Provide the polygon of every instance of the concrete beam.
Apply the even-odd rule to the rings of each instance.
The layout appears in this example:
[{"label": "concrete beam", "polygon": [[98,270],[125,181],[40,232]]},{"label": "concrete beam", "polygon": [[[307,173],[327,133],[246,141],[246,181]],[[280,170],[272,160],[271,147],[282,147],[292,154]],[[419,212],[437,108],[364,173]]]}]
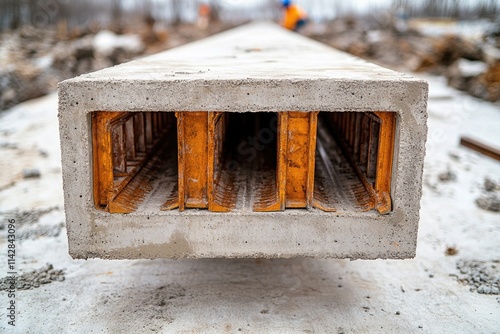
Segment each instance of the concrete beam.
[{"label": "concrete beam", "polygon": [[[415,255],[421,192],[422,173],[427,131],[427,82],[380,67],[267,23],[254,23],[185,46],[65,81],[59,84],[59,114],[66,216],[70,253],[74,258],[97,257],[115,259],[148,258],[261,257],[267,258],[304,256],[371,259],[380,258],[409,258]],[[144,112],[212,111],[225,112],[301,111],[346,112],[396,112],[396,123],[391,187],[392,211],[386,215],[380,215],[375,211],[362,212],[345,210],[326,212],[315,209],[287,209],[281,212],[252,212],[237,210],[225,214],[204,210],[162,211],[150,201],[141,205],[136,211],[126,214],[109,213],[94,207],[92,134],[91,115],[97,111]]]}]

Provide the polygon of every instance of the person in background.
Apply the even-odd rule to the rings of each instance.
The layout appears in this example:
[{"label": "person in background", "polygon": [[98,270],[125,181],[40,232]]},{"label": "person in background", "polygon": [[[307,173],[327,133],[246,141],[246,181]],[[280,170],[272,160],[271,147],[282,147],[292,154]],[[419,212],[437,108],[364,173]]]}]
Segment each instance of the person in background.
[{"label": "person in background", "polygon": [[397,33],[402,34],[402,35],[408,32],[408,26],[409,16],[407,12],[404,7],[400,7],[395,11],[394,16],[394,27]]},{"label": "person in background", "polygon": [[282,4],[284,11],[283,17],[281,21],[281,25],[286,28],[295,31],[297,31],[307,23],[308,19],[307,13],[299,6],[295,4],[290,0],[282,0]]},{"label": "person in background", "polygon": [[199,6],[198,8],[198,12],[197,25],[200,30],[206,30],[209,24],[211,11],[210,7],[206,2],[202,2]]}]

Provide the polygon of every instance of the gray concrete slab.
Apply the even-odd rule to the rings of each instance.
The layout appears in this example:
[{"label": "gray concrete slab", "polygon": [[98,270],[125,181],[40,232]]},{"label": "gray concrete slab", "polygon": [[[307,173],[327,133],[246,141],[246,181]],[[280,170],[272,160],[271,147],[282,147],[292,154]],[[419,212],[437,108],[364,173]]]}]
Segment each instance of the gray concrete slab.
[{"label": "gray concrete slab", "polygon": [[[412,258],[415,253],[419,214],[423,163],[427,130],[426,124],[427,82],[371,64],[267,23],[252,24],[179,48],[62,82],[59,86],[59,113],[66,215],[70,252],[74,258],[124,258],[287,257],[304,256],[350,258]],[[236,212],[224,214],[193,210],[185,211],[139,211],[129,214],[111,214],[94,209],[92,195],[91,135],[90,113],[98,110],[119,111],[216,111],[239,112],[280,111],[389,111],[397,113],[397,130],[392,182],[393,211],[384,217],[375,213],[343,212],[334,213],[300,210],[287,210],[283,213],[252,213]]]}]

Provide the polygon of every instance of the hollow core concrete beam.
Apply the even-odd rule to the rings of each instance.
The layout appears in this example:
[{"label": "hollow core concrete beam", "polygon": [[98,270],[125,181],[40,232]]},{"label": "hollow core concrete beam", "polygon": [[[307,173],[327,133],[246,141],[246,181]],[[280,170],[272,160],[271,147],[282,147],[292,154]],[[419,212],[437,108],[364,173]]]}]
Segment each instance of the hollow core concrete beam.
[{"label": "hollow core concrete beam", "polygon": [[[188,45],[68,80],[59,84],[59,114],[66,216],[70,254],[75,258],[89,258],[130,259],[134,258],[291,257],[299,256],[372,259],[381,258],[409,258],[415,256],[420,204],[423,163],[425,152],[428,86],[425,81],[377,66],[268,23],[253,23]],[[94,208],[93,194],[91,114],[95,111],[160,112],[196,111],[247,112],[279,111],[372,112],[387,111],[397,113],[391,188],[392,212],[382,216],[375,212],[323,212],[318,210],[288,209],[282,212],[241,212],[217,213],[204,210],[163,211],[144,208],[129,214],[113,214]]]}]

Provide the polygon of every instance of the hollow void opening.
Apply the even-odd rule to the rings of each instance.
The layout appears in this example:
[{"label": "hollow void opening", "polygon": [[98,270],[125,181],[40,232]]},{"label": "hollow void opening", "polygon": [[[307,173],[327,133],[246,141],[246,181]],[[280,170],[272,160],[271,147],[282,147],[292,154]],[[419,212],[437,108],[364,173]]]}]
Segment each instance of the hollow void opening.
[{"label": "hollow void opening", "polygon": [[140,206],[146,205],[151,197],[162,197],[162,200],[173,198],[177,199],[177,133],[174,113],[160,112],[95,112],[92,117],[93,123],[94,190],[94,196],[97,207],[113,213],[126,213],[134,211]]},{"label": "hollow void opening", "polygon": [[212,205],[220,211],[237,209],[248,211],[266,211],[277,203],[277,160],[278,114],[269,112],[258,112],[256,113],[222,113],[214,119],[214,154],[213,177],[214,183]]},{"label": "hollow void opening", "polygon": [[352,112],[320,112],[318,116],[317,145],[315,163],[315,188],[314,192],[315,206],[326,211],[366,211],[374,208],[377,203],[377,197],[375,187],[377,175],[378,151],[380,128],[380,119],[372,113]]}]

